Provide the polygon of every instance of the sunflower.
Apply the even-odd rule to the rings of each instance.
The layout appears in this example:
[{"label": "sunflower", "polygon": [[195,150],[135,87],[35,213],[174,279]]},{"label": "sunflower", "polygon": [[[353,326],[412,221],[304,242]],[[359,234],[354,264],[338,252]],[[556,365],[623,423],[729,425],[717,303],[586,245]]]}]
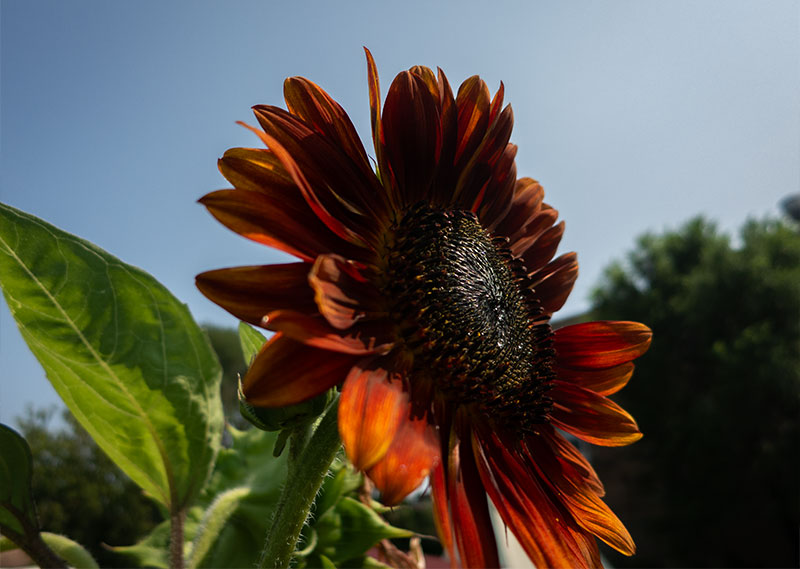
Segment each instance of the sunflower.
[{"label": "sunflower", "polygon": [[564,230],[537,180],[516,177],[516,146],[509,143],[513,119],[501,84],[494,97],[477,75],[463,81],[455,96],[443,72],[419,66],[396,75],[381,110],[378,77],[374,60],[366,50],[375,170],[347,114],[324,90],[305,78],[292,77],[283,85],[287,109],[263,105],[253,107],[260,129],[250,127],[268,148],[233,148],[220,159],[219,168],[235,189],[215,191],[200,199],[216,219],[239,234],[297,257],[298,263],[220,269],[199,274],[196,284],[206,296],[242,320],[275,332],[254,360],[243,380],[243,393],[252,406],[279,407],[301,402],[340,385],[339,430],[347,455],[375,483],[385,504],[396,504],[430,476],[437,528],[452,561],[471,567],[499,566],[487,496],[538,567],[580,567],[601,565],[595,536],[626,555],[635,552],[629,532],[601,499],[605,491],[593,468],[562,432],[596,445],[626,445],[642,437],[633,418],[606,397],[624,387],[633,372],[632,361],[648,349],[651,332],[635,322],[589,322],[552,330],[550,317],[564,304],[578,274],[574,252],[553,258]]}]

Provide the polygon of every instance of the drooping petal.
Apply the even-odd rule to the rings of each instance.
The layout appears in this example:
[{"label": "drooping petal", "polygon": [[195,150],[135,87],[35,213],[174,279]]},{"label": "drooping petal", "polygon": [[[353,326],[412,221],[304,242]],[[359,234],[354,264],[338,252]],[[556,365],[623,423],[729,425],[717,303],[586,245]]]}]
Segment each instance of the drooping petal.
[{"label": "drooping petal", "polygon": [[291,405],[310,399],[343,381],[358,358],[353,356],[315,348],[288,338],[279,333],[273,336],[260,350],[242,381],[243,392],[248,402],[258,407],[279,407]]},{"label": "drooping petal", "polygon": [[307,314],[313,314],[317,311],[313,291],[307,284],[308,275],[312,266],[309,262],[259,266],[246,266],[213,270],[196,275],[196,286],[208,298],[238,318],[255,325],[260,325],[264,316],[273,311],[289,308]]},{"label": "drooping petal", "polygon": [[[276,248],[307,261],[312,261],[320,254],[330,252],[335,243],[329,239],[330,233],[315,218],[312,212],[304,207],[295,207],[297,204],[291,200],[279,201],[278,196],[269,196],[258,191],[234,190],[220,190],[207,194],[199,200],[217,220],[230,229],[251,240]],[[350,252],[359,258],[356,249]]]},{"label": "drooping petal", "polygon": [[452,517],[454,524],[456,542],[462,566],[470,568],[484,568],[500,566],[486,495],[472,454],[469,432],[466,440],[460,441],[452,431],[447,471],[448,477],[448,492]]},{"label": "drooping petal", "polygon": [[554,501],[531,470],[521,463],[520,459],[507,450],[506,445],[492,434],[484,433],[473,437],[472,445],[481,479],[485,488],[502,518],[518,539],[523,548],[537,567],[557,567],[561,568],[588,567],[593,553],[584,549],[587,544],[576,539],[575,534],[568,524],[568,514],[558,501]]},{"label": "drooping petal", "polygon": [[393,506],[401,501],[427,478],[435,462],[439,461],[438,438],[434,429],[425,418],[404,418],[393,440],[385,455],[367,471],[369,477],[380,491],[382,503],[388,506]]},{"label": "drooping petal", "polygon": [[320,315],[310,315],[291,310],[279,310],[270,313],[263,318],[261,325],[267,329],[283,333],[286,336],[310,346],[347,354],[362,355],[388,352],[392,348],[393,339],[386,322],[378,321],[355,325],[346,330],[340,330],[333,327]]},{"label": "drooping petal", "polygon": [[579,387],[577,385],[556,380],[548,394],[553,400],[553,408],[551,412],[551,419],[555,425],[581,439],[591,443],[603,446],[623,446],[639,440],[642,436],[634,419],[616,403],[590,390]]},{"label": "drooping petal", "polygon": [[555,331],[554,342],[558,363],[570,368],[606,368],[632,361],[647,351],[653,334],[648,327],[637,322],[619,321],[599,321],[578,324],[561,328]]},{"label": "drooping petal", "polygon": [[595,535],[622,553],[631,556],[635,551],[635,546],[629,533],[622,523],[594,491],[584,485],[582,476],[567,463],[561,461],[552,453],[550,445],[543,440],[543,435],[527,437],[523,449],[528,467],[538,472],[541,478],[562,501],[569,510],[577,524],[589,532]]},{"label": "drooping petal", "polygon": [[434,515],[434,519],[438,534],[447,553],[453,568],[458,567],[454,544],[454,529],[452,517],[450,511],[447,487],[446,466],[442,459],[433,465],[430,478]]},{"label": "drooping petal", "polygon": [[533,284],[533,288],[545,312],[553,313],[559,310],[566,301],[573,287],[578,275],[578,268],[577,255],[573,253],[567,253],[555,259],[542,268],[529,275]]},{"label": "drooping petal", "polygon": [[581,480],[581,485],[601,497],[605,495],[604,487],[593,467],[573,444],[568,441],[550,425],[541,427],[541,436],[537,439],[548,446],[551,452],[562,465],[564,469],[572,473],[573,480]]},{"label": "drooping petal", "polygon": [[408,408],[408,398],[399,375],[391,367],[391,360],[387,358],[362,360],[352,368],[343,386],[339,404],[339,431],[348,456],[355,467],[362,470],[370,468],[384,457],[404,419],[404,414]]},{"label": "drooping petal", "polygon": [[355,264],[338,255],[319,255],[308,275],[308,281],[315,294],[315,299],[320,312],[332,326],[338,329],[347,329],[363,318],[386,317],[385,312],[381,311],[379,292],[363,275]]},{"label": "drooping petal", "polygon": [[564,366],[555,366],[554,370],[557,378],[563,381],[574,383],[584,388],[589,389],[603,396],[607,396],[616,393],[626,385],[633,374],[634,365],[631,361],[622,364],[606,368],[591,369],[581,368],[571,368]]}]

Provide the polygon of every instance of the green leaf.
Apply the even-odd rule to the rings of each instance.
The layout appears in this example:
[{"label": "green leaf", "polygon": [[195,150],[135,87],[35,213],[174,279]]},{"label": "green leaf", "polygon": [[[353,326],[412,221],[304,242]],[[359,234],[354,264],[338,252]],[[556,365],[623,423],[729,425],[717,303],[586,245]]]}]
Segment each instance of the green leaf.
[{"label": "green leaf", "polygon": [[223,419],[219,395],[220,367],[208,341],[189,314],[188,309],[152,277],[141,270],[125,264],[99,248],[16,209],[0,204],[0,285],[25,340],[46,371],[47,376],[73,414],[115,463],[149,494],[173,511],[186,507],[200,492],[212,469],[219,446]]},{"label": "green leaf", "polygon": [[60,557],[71,567],[78,569],[99,569],[99,566],[91,554],[81,545],[65,536],[58,534],[46,532],[40,534],[45,543]]},{"label": "green leaf", "polygon": [[392,526],[386,522],[374,511],[360,502],[350,497],[344,497],[335,506],[320,517],[315,526],[319,542],[316,552],[329,558],[335,564],[361,556],[380,540],[384,539],[414,536],[413,532]]},{"label": "green leaf", "polygon": [[357,471],[347,462],[337,458],[331,467],[330,475],[324,482],[314,506],[314,515],[318,518],[322,517],[329,510],[333,507],[344,497],[348,494],[355,492],[361,485],[363,481],[363,475]]},{"label": "green leaf", "polygon": [[35,508],[31,493],[32,461],[30,449],[24,438],[14,430],[4,424],[0,424],[0,527],[6,532],[11,531],[21,536],[38,531],[38,526]]},{"label": "green leaf", "polygon": [[228,520],[236,510],[243,499],[250,495],[250,489],[246,487],[238,487],[219,494],[206,511],[194,541],[188,562],[188,567],[192,569],[199,566],[225,527]]},{"label": "green leaf", "polygon": [[244,322],[240,322],[238,329],[241,346],[245,361],[249,365],[260,350],[263,345],[267,340],[267,338],[251,326]]}]

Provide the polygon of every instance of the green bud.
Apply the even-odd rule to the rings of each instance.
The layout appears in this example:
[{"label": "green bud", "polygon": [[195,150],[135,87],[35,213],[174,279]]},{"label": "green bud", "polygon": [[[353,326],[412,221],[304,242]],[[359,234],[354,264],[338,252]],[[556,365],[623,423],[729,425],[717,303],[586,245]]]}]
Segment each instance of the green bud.
[{"label": "green bud", "polygon": [[259,429],[266,431],[274,431],[291,430],[311,423],[322,414],[335,397],[335,392],[330,390],[304,402],[289,406],[273,408],[256,407],[247,402],[243,393],[240,378],[238,392],[241,415]]}]

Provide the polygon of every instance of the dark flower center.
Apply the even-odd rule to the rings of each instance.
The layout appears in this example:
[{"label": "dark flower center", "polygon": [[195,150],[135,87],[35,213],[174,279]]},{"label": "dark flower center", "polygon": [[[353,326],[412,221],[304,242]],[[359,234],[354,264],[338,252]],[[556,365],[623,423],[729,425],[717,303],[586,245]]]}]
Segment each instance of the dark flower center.
[{"label": "dark flower center", "polygon": [[471,211],[438,211],[419,205],[410,209],[391,231],[386,259],[386,282],[384,288],[406,349],[413,357],[412,377],[425,377],[447,399],[459,404],[476,404],[498,422],[529,429],[545,420],[550,407],[550,401],[546,396],[552,377],[552,333],[546,316],[532,291],[523,264],[513,257],[504,238],[492,238]]}]

